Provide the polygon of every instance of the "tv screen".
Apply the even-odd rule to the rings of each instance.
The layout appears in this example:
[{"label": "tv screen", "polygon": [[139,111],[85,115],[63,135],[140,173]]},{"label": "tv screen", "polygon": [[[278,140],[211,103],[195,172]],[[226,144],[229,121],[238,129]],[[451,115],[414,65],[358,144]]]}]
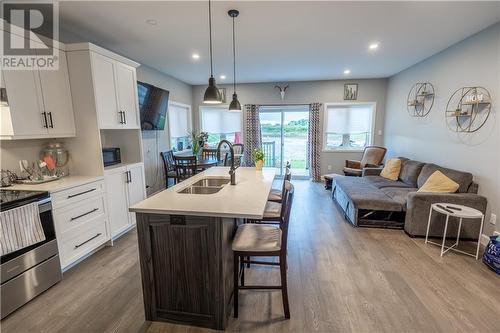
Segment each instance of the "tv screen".
[{"label": "tv screen", "polygon": [[169,91],[157,87],[150,84],[138,81],[138,97],[140,113],[141,127],[142,130],[163,130],[165,127],[169,96]]}]

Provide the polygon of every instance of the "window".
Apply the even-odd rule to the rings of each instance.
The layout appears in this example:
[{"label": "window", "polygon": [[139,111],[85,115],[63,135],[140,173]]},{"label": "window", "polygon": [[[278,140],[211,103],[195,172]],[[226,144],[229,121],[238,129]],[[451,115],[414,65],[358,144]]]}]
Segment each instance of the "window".
[{"label": "window", "polygon": [[190,148],[191,115],[191,109],[189,105],[180,104],[180,103],[171,102],[169,105],[168,114],[169,123],[170,139],[170,144],[173,151],[181,151]]},{"label": "window", "polygon": [[326,104],[325,118],[324,145],[324,150],[352,150],[361,149],[373,142],[373,135],[375,104],[371,103],[369,104]]},{"label": "window", "polygon": [[218,106],[216,107],[200,107],[201,125],[201,131],[208,133],[208,144],[210,147],[214,147],[218,144],[220,140],[225,139],[233,143],[241,143],[241,112],[229,112],[227,106]]}]

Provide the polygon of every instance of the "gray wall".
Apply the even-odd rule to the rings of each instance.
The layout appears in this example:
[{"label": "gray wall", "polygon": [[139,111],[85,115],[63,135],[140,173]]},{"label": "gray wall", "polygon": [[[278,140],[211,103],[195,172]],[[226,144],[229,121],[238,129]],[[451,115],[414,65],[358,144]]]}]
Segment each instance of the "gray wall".
[{"label": "gray wall", "polygon": [[[278,89],[274,89],[274,83],[239,84],[237,87],[238,98],[242,105],[247,104],[258,104],[301,103],[308,104],[314,102],[328,103],[331,102],[343,102],[343,95],[344,83],[351,82],[359,84],[358,91],[358,102],[377,102],[377,111],[375,137],[375,144],[383,144],[382,136],[377,134],[379,130],[383,130],[386,99],[387,79],[368,79],[366,80],[351,80],[347,81],[339,80],[298,82],[289,82],[290,86],[286,93],[285,102],[281,101]],[[321,166],[322,174],[335,172],[340,173],[344,164],[346,159],[360,159],[361,153],[356,152],[322,152],[321,159]],[[202,103],[203,96],[206,86],[193,86],[193,119],[195,128],[199,130],[199,107]],[[228,101],[229,103],[232,93],[232,86],[228,85],[218,85],[227,88]],[[321,128],[323,125],[323,109],[321,112]],[[329,165],[332,170],[327,170]]]},{"label": "gray wall", "polygon": [[[471,172],[480,186],[480,193],[488,198],[489,211],[500,214],[500,181],[499,152],[500,142],[498,109],[500,90],[500,23],[493,26],[390,78],[388,88],[384,141],[389,150],[389,155],[405,156],[427,162],[433,162],[444,166]],[[473,134],[458,135],[447,128],[445,121],[444,113],[449,98],[457,88],[478,85],[488,89],[493,99],[492,113],[484,128]],[[434,86],[436,93],[435,104],[429,115],[424,118],[413,118],[408,115],[406,108],[406,99],[409,90],[414,82],[430,81]],[[495,227],[486,221],[484,234],[491,234]],[[500,221],[496,224],[496,230],[500,230]]]},{"label": "gray wall", "polygon": [[[167,125],[164,131],[143,131],[142,133],[145,168],[146,184],[151,187],[147,189],[148,195],[164,188],[165,186],[163,165],[159,155],[160,152],[170,149],[168,127]],[[172,101],[192,106],[192,91],[191,86],[183,82],[142,64],[137,70],[137,77],[139,81],[145,82],[170,91],[169,100]]]}]

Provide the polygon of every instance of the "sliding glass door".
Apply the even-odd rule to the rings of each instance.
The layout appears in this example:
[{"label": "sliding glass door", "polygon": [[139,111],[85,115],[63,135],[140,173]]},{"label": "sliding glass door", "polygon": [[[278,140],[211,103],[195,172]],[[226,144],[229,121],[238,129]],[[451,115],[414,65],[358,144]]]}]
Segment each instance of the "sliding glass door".
[{"label": "sliding glass door", "polygon": [[299,106],[262,106],[260,109],[260,119],[262,135],[262,142],[265,155],[265,167],[272,168],[276,168],[276,174],[282,176],[287,162],[290,162],[293,176],[307,178],[309,175],[309,164],[307,154],[308,128],[309,118],[309,109],[307,105]]}]

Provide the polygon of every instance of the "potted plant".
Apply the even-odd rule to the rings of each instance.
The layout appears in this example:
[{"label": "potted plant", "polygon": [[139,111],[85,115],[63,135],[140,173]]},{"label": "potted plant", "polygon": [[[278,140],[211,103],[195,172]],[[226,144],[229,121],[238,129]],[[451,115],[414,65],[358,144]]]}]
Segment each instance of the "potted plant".
[{"label": "potted plant", "polygon": [[255,165],[257,170],[262,170],[263,164],[264,166],[264,160],[265,156],[263,150],[260,148],[258,148],[254,150],[253,155],[255,161]]},{"label": "potted plant", "polygon": [[193,130],[190,134],[191,138],[191,147],[192,153],[194,156],[198,156],[201,152],[202,145],[200,145],[199,135],[197,135]]}]

